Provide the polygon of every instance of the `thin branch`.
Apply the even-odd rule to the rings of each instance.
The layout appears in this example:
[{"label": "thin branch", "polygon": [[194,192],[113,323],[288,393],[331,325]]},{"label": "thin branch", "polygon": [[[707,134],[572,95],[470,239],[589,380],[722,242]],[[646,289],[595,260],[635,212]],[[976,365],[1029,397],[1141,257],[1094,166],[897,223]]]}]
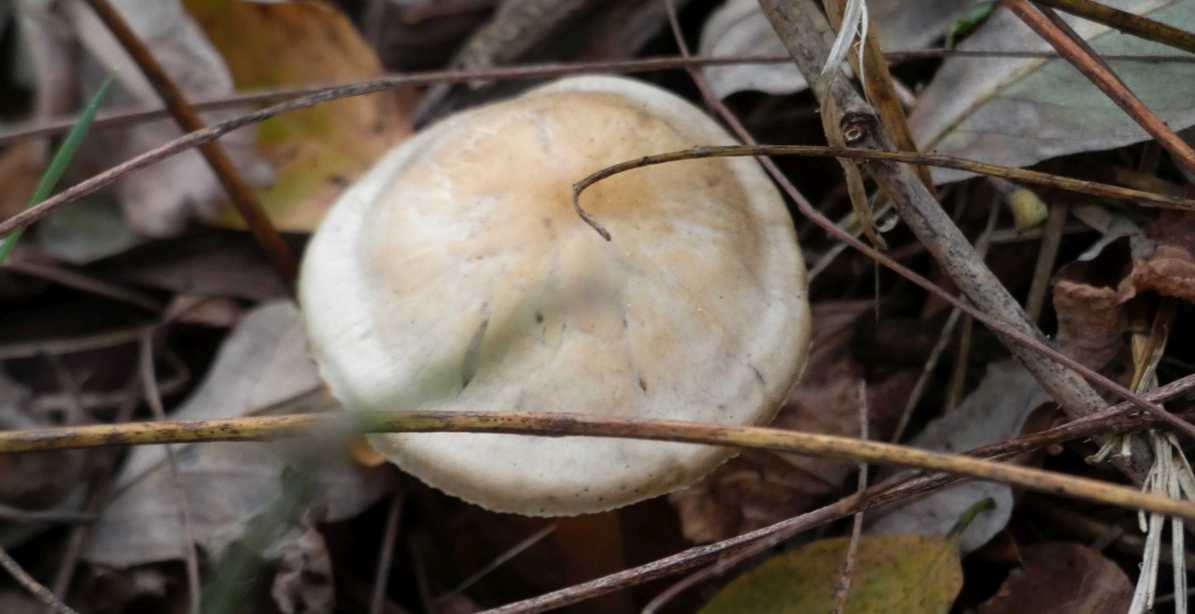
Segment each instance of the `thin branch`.
[{"label": "thin branch", "polygon": [[1098,197],[1132,201],[1161,208],[1195,211],[1195,199],[1177,195],[1145,191],[1108,184],[983,162],[944,154],[885,151],[858,148],[798,145],[731,145],[727,146],[704,146],[646,156],[612,165],[595,172],[574,184],[574,205],[578,207],[577,197],[592,184],[614,175],[641,167],[693,159],[754,156],[795,156],[817,158],[842,158],[858,160],[878,160],[955,169]]},{"label": "thin branch", "polygon": [[463,594],[468,589],[505,564],[545,538],[557,530],[557,524],[549,523],[525,538],[487,563],[458,584],[446,594]]},{"label": "thin branch", "polygon": [[[574,209],[608,241],[611,236],[580,205],[580,194],[595,182],[619,173],[651,165],[690,159],[718,157],[798,154],[821,157],[846,156],[870,160],[889,160],[905,162],[942,156],[896,152],[805,146],[741,146],[702,147],[639,158],[600,170],[574,184]],[[1017,316],[1018,327],[1008,321],[996,318],[952,296],[946,295],[949,302],[972,317],[984,323],[1008,339],[1015,353],[1020,349],[1020,356],[1031,355],[1040,367],[1039,355],[1066,367],[1152,413],[1165,423],[1195,438],[1195,425],[1174,416],[1160,406],[1147,402],[1121,385],[1046,344],[1035,329],[1028,324],[1020,310],[1001,309],[1001,316]],[[975,251],[967,244],[967,253],[977,260],[970,267],[974,275],[968,296],[980,292],[994,292],[988,285],[976,286],[980,270],[990,274]],[[1107,196],[1126,188],[1067,179],[1057,185],[1074,185],[1068,182],[1087,184],[1083,191]],[[1038,172],[1019,171],[1033,175],[1017,177],[1028,184],[1040,179]],[[940,160],[961,167],[960,159]],[[960,247],[956,247],[950,257],[959,257]],[[966,168],[981,168],[967,163]],[[952,231],[958,234],[958,229],[951,224]],[[965,239],[959,239],[958,245],[965,244]],[[1000,291],[1007,294],[1003,286],[998,286]],[[1038,354],[1028,354],[1030,349]],[[924,190],[918,179],[917,185]]]},{"label": "thin branch", "polygon": [[[566,606],[617,590],[690,570],[720,557],[743,560],[739,556],[746,549],[756,552],[782,544],[801,532],[841,518],[859,511],[913,499],[955,483],[956,478],[939,474],[920,477],[894,477],[868,489],[864,496],[852,495],[813,511],[713,544],[691,548],[668,557],[616,573],[505,606],[491,611],[506,613],[533,612]],[[1109,419],[1123,419],[1129,410],[1129,404],[1121,404],[1088,417],[1030,435],[972,450],[969,454],[994,458],[1009,458],[1061,442],[1104,432],[1102,425],[1107,425]],[[1160,388],[1147,396],[1153,401],[1161,401],[1195,388],[1195,375],[1190,375]],[[711,576],[726,570],[736,562],[723,566],[721,561],[708,568]]]},{"label": "thin branch", "polygon": [[1161,43],[1167,46],[1195,53],[1195,34],[1186,31],[1155,20],[1087,0],[1034,0],[1035,4],[1043,5],[1093,21],[1141,38]]},{"label": "thin branch", "polygon": [[[165,450],[172,490],[178,510],[183,531],[181,536],[189,594],[190,610],[192,614],[200,614],[200,583],[198,557],[195,546],[196,541],[193,527],[192,516],[186,492],[182,485],[175,453],[174,446],[166,446]],[[143,394],[156,420],[165,420],[166,416],[154,366],[153,343],[155,328],[147,328],[140,339],[139,374],[143,389]]]},{"label": "thin branch", "polygon": [[71,509],[64,509],[28,510],[0,503],[0,520],[11,522],[43,523],[85,524],[95,522],[97,515]]},{"label": "thin branch", "polygon": [[[851,495],[826,506],[726,540],[685,550],[671,556],[583,583],[487,611],[486,614],[513,614],[551,610],[689,570],[712,561],[718,561],[702,572],[708,577],[723,573],[752,554],[764,551],[781,544],[802,532],[840,519],[856,512],[912,500],[959,481],[956,477],[938,474],[911,478],[898,476],[872,487],[863,495]],[[1029,436],[983,447],[969,453],[993,457],[1009,457],[1052,444],[1036,438],[1045,434],[1049,440],[1057,435],[1057,428],[1065,428],[1105,420],[1094,416]],[[1195,375],[1165,386],[1168,395],[1175,395],[1195,386]],[[719,557],[726,557],[726,566]],[[1160,395],[1150,398],[1160,401]]]},{"label": "thin branch", "polygon": [[1047,295],[1058,254],[1068,212],[1067,208],[1057,203],[1049,204],[1050,209],[1048,217],[1044,227],[1030,288],[1026,301],[1026,309],[1028,317],[1034,321],[1038,321]]},{"label": "thin branch", "polygon": [[613,591],[627,588],[686,571],[707,563],[728,552],[732,552],[778,533],[795,534],[839,519],[865,506],[856,494],[816,510],[719,542],[690,548],[665,558],[532,598],[484,611],[483,614],[522,614],[552,610],[600,596]]},{"label": "thin branch", "polygon": [[5,269],[48,281],[85,292],[124,302],[153,313],[161,311],[163,305],[156,299],[142,292],[129,288],[50,262],[42,262],[30,260],[11,260],[3,264]]},{"label": "thin branch", "polygon": [[[1035,347],[1031,350],[1025,341],[1037,341],[1041,347],[1046,347],[1046,338],[1026,317],[1018,302],[978,257],[973,248],[908,166],[878,159],[864,164],[884,192],[889,196],[906,225],[991,326],[994,320],[1002,321],[996,335],[1072,418],[1098,412],[1105,404],[1098,393],[1075,371],[1065,367],[1066,361],[1051,360]],[[893,150],[883,133],[877,130],[876,112],[839,73],[825,80],[817,72],[823,62],[833,33],[812,0],[760,0],[760,5],[819,100],[833,98],[844,112],[844,134],[852,135],[847,145],[878,150]],[[1144,441],[1134,437],[1130,456],[1113,459],[1122,470],[1138,481],[1145,475],[1151,454]],[[1195,431],[1191,426],[1172,419],[1172,424],[1189,434]],[[1124,388],[1103,377],[1101,384]]]},{"label": "thin branch", "polygon": [[[647,72],[695,66],[724,65],[747,62],[776,62],[777,58],[760,56],[755,58],[659,58],[643,60],[573,64],[562,63],[465,71],[444,71],[398,75],[340,85],[311,87],[242,96],[212,101],[201,105],[204,109],[222,108],[289,98],[283,102],[184,135],[85,180],[22,212],[0,221],[0,237],[40,220],[58,207],[103,188],[129,173],[149,166],[202,143],[210,142],[238,128],[265,120],[276,115],[305,108],[336,99],[364,95],[395,88],[445,82],[460,83],[475,80],[517,80],[538,79],[585,72]],[[1017,52],[922,49],[886,54],[891,59],[951,56],[966,57],[997,57],[1055,58],[1056,54],[1045,52]],[[57,133],[61,125],[23,127],[14,132],[0,133],[0,144],[40,135]],[[98,119],[97,125],[162,117],[163,110],[151,110]],[[1105,56],[1151,62],[1160,58],[1166,61],[1195,62],[1195,58],[1180,56]],[[779,181],[790,197],[794,191]]]},{"label": "thin branch", "polygon": [[379,544],[378,560],[375,573],[372,595],[370,601],[369,614],[382,614],[386,606],[391,566],[404,504],[404,497],[402,493],[397,492],[391,495],[383,536]]},{"label": "thin branch", "polygon": [[1002,0],[1005,6],[1053,47],[1069,62],[1120,107],[1164,148],[1172,155],[1176,163],[1191,172],[1195,172],[1195,151],[1179,137],[1131,91],[1107,65],[1090,53],[1079,40],[1069,35],[1055,24],[1046,16],[1032,7],[1027,0]]},{"label": "thin branch", "polygon": [[[394,87],[425,85],[446,82],[458,83],[476,79],[496,81],[596,72],[607,72],[629,74],[715,66],[786,63],[792,60],[788,56],[746,55],[720,57],[703,56],[681,57],[660,57],[618,61],[545,64],[471,70],[457,70],[388,75],[382,79],[403,79],[404,83]],[[365,82],[364,81],[250,91],[223,97],[200,99],[191,103],[199,111],[239,108],[285,100]],[[891,62],[947,58],[980,59],[998,58],[1055,59],[1060,57],[1056,52],[1029,50],[990,50],[921,48],[885,52],[884,57]],[[66,132],[79,118],[75,115],[15,125],[0,131],[0,146],[37,137],[57,135]],[[99,114],[92,126],[96,129],[114,128],[167,117],[169,112],[161,107],[113,111]],[[1195,63],[1195,58],[1189,55],[1109,54],[1102,57],[1110,61],[1156,64],[1169,63]],[[536,75],[526,76],[511,73],[520,70],[534,71]],[[547,73],[542,71],[556,67],[557,72]]]},{"label": "thin branch", "polygon": [[225,441],[264,441],[310,434],[397,432],[466,432],[532,435],[570,435],[658,440],[765,449],[859,462],[891,464],[951,473],[1017,485],[1027,489],[1125,507],[1195,519],[1195,503],[1171,499],[1104,482],[1035,469],[992,462],[971,457],[934,452],[892,444],[843,437],[759,427],[736,426],[675,421],[610,420],[565,413],[416,411],[412,412],[363,412],[354,414],[265,416],[202,421],[166,421],[63,427],[0,432],[0,452],[9,452],[147,444]]},{"label": "thin branch", "polygon": [[[863,511],[857,511],[853,516],[852,528],[849,543],[841,568],[835,594],[833,614],[843,614],[846,610],[863,525]],[[866,392],[866,380],[860,380],[859,387],[859,403],[860,439],[865,440],[869,439],[868,426],[869,416]],[[857,492],[861,498],[868,488],[868,467],[866,463],[861,463],[859,467]]]},{"label": "thin branch", "polygon": [[[288,287],[293,286],[298,270],[297,259],[272,223],[249,185],[240,174],[224,149],[214,141],[199,144],[200,152],[228,194],[232,203],[242,217],[259,246]],[[161,98],[175,121],[185,133],[203,129],[204,125],[197,112],[187,101],[185,95],[121,15],[107,0],[86,0],[92,9],[129,55]]]},{"label": "thin branch", "polygon": [[12,558],[4,548],[0,547],[0,567],[4,568],[25,588],[36,598],[53,611],[62,614],[78,614],[77,612],[56,598],[52,592],[26,572],[16,560]]},{"label": "thin branch", "polygon": [[[652,562],[491,610],[487,614],[508,614],[545,611],[583,601],[608,593],[687,571],[725,556],[740,561],[744,550],[759,552],[781,544],[799,533],[845,517],[855,512],[911,500],[957,482],[957,477],[938,475],[907,477],[897,476],[870,488],[863,496],[851,495],[821,508],[720,542],[694,547]],[[1122,419],[1130,407],[1126,402],[1097,414],[1027,436],[971,450],[970,454],[989,457],[1010,457],[1074,438],[1084,437],[1103,431],[1090,428],[1097,424],[1107,424],[1108,419]],[[1162,401],[1195,387],[1195,374],[1175,381],[1148,395],[1150,401]],[[708,577],[719,574],[733,565],[724,566],[720,560],[702,572]]]},{"label": "thin branch", "polygon": [[[98,468],[87,482],[87,498],[83,508],[84,512],[98,515],[107,505],[112,495],[115,475],[110,469],[117,461],[116,454],[120,450],[109,450],[104,454],[99,454],[92,457],[92,466]],[[53,584],[54,594],[61,596],[66,594],[72,583],[84,548],[91,538],[92,525],[77,525],[72,527],[64,542],[59,567]],[[127,422],[140,402],[139,379],[135,374],[128,379],[127,393],[114,414],[116,422]]]}]

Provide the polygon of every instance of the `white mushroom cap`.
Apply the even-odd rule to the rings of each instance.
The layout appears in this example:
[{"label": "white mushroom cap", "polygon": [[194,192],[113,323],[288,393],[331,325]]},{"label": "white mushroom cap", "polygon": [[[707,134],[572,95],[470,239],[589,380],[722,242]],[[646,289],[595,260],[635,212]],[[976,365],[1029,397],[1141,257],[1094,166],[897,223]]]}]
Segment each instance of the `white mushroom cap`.
[{"label": "white mushroom cap", "polygon": [[[615,418],[671,419],[740,425],[767,423],[802,370],[810,333],[805,271],[786,204],[754,160],[745,158],[702,159],[637,169],[600,182],[585,192],[580,203],[614,235],[607,243],[577,216],[571,205],[571,184],[602,167],[637,157],[701,145],[733,144],[733,140],[699,109],[666,91],[622,77],[579,77],[556,82],[513,99],[457,114],[398,146],[339,199],[306,249],[299,290],[315,357],[334,395],[350,410],[563,411]],[[371,443],[392,461],[431,485],[492,510],[533,515],[568,515],[606,510],[674,490],[695,481],[732,455],[732,450],[704,445],[580,437],[552,438],[488,434],[422,433],[373,435]]]}]

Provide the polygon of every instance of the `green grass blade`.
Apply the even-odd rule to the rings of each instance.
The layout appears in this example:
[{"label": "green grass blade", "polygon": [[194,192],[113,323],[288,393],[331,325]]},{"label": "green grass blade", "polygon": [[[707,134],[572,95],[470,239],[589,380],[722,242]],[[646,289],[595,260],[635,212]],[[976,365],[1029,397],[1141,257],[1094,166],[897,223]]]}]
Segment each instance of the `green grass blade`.
[{"label": "green grass blade", "polygon": [[[61,178],[90,127],[101,103],[113,81],[113,77],[109,76],[90,100],[58,149],[41,178],[27,206],[32,206],[48,198]],[[23,233],[23,228],[12,231],[0,246],[0,264],[4,263]]]}]

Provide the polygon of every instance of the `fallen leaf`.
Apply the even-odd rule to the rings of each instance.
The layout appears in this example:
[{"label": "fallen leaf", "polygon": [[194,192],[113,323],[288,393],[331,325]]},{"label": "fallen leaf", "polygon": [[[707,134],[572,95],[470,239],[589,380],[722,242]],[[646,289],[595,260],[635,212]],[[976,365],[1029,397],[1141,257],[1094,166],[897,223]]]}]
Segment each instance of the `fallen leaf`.
[{"label": "fallen leaf", "polygon": [[[712,13],[703,26],[699,47],[700,55],[723,57],[754,55],[786,56],[787,52],[756,0],[728,0]],[[967,3],[956,0],[868,0],[870,24],[879,34],[885,50],[921,47],[941,35],[956,16],[969,10]],[[725,97],[737,92],[754,90],[777,95],[802,91],[808,87],[805,79],[792,62],[711,67],[703,69],[716,95]]]},{"label": "fallen leaf", "polygon": [[[679,513],[685,538],[695,542],[716,541],[782,520],[818,505],[820,499],[839,491],[845,479],[855,471],[855,464],[807,456],[760,451],[746,451],[695,484],[669,497]],[[813,306],[815,329],[809,366],[771,426],[784,429],[857,437],[859,433],[859,385],[867,371],[850,350],[856,319],[871,307],[869,300],[853,303],[823,303]],[[870,437],[881,440],[889,435],[918,375],[915,370],[905,368],[867,383]]]},{"label": "fallen leaf", "polygon": [[1055,284],[1053,290],[1053,302],[1058,322],[1056,341],[1062,351],[1092,369],[1102,369],[1124,347],[1121,302],[1115,288],[1091,284],[1061,277]]},{"label": "fallen leaf", "polygon": [[[257,125],[258,145],[275,167],[277,176],[272,186],[258,192],[263,205],[279,229],[311,231],[340,192],[387,150],[406,137],[411,131],[392,90],[365,96],[354,97],[274,117]],[[222,55],[239,89],[258,89],[352,81],[381,76],[382,67],[374,52],[343,14],[326,2],[264,3],[235,0],[185,0],[185,5]],[[229,214],[223,221],[234,220]]]},{"label": "fallen leaf", "polygon": [[1132,597],[1133,585],[1123,570],[1094,549],[1077,544],[1065,542],[1047,542],[1023,548],[1024,568],[1012,572],[995,595],[979,607],[979,614],[1019,614],[1031,612],[1049,612],[1053,614],[1119,614],[1127,611]]},{"label": "fallen leaf", "polygon": [[143,240],[136,233],[125,221],[118,204],[103,196],[95,195],[82,198],[75,206],[58,208],[38,224],[37,231],[37,245],[41,252],[58,260],[74,264],[84,264],[128,250]]},{"label": "fallen leaf", "polygon": [[1195,217],[1189,212],[1164,210],[1148,229],[1147,234],[1154,242],[1154,251],[1141,258],[1134,258],[1133,267],[1128,276],[1119,285],[1119,294],[1123,303],[1143,291],[1154,291],[1161,295],[1172,297],[1195,303],[1195,232],[1192,228],[1195,223]]},{"label": "fallen leaf", "polygon": [[[88,468],[89,454],[84,450],[0,454],[0,503],[28,509],[41,509],[53,506],[78,489]],[[13,430],[57,426],[44,416],[37,415],[32,409],[33,393],[25,386],[11,378],[0,368],[0,430]]]},{"label": "fallen leaf", "polygon": [[177,238],[152,240],[127,251],[94,263],[88,268],[91,273],[102,278],[164,290],[179,294],[227,297],[252,301],[266,301],[286,296],[288,291],[251,237],[246,233],[221,230],[194,232]]},{"label": "fallen leaf", "polygon": [[44,142],[36,141],[26,141],[14,144],[0,152],[0,180],[4,180],[5,188],[0,194],[0,217],[7,218],[21,211],[26,207],[40,177],[47,160],[47,152]]},{"label": "fallen leaf", "polygon": [[179,603],[187,598],[178,588],[186,583],[181,569],[169,569],[164,566],[147,565],[118,571],[98,566],[86,566],[81,569],[81,579],[71,591],[69,604],[77,603],[86,604],[89,612],[108,613],[131,611],[132,604],[137,603],[137,611],[165,611],[171,608],[166,604]]},{"label": "fallen leaf", "polygon": [[[1018,436],[1030,413],[1049,398],[1029,373],[1016,362],[991,363],[979,385],[957,408],[932,422],[908,444],[916,447],[955,453]],[[959,548],[965,554],[982,546],[1006,525],[1011,515],[1013,500],[1011,488],[996,482],[969,481],[952,487],[942,489],[904,505],[885,508],[876,514],[866,514],[869,532],[875,534],[916,534],[934,536],[946,535],[970,507],[986,498],[992,498],[996,504],[994,509],[979,514],[959,537]]]},{"label": "fallen leaf", "polygon": [[[1012,166],[1025,166],[1060,155],[1119,147],[1151,138],[1126,113],[1063,59],[983,58],[948,58],[919,99],[910,117],[910,127],[920,149]],[[1136,94],[1174,130],[1195,124],[1195,107],[1189,103],[1195,93],[1195,66],[1187,63],[1163,63],[1147,64],[1108,60],[1114,70]],[[1006,9],[1001,8],[958,48],[980,50],[1053,50],[1049,45]],[[1173,48],[1120,33],[1100,24],[1065,15],[1064,19],[1100,54],[1174,54]],[[1188,30],[1195,26],[1195,0],[1108,0],[1101,3]],[[971,175],[960,170],[933,168],[933,178],[939,183],[961,180]]]},{"label": "fallen leaf", "polygon": [[[232,95],[233,79],[217,51],[183,9],[180,0],[162,0],[145,5],[138,0],[111,0],[112,7],[119,13],[182,92],[196,98]],[[215,203],[225,195],[222,186],[199,153],[193,150],[166,159],[144,171],[127,175],[116,184],[116,192],[130,223],[140,232],[153,236],[171,236],[180,233],[194,214],[210,214]],[[117,85],[106,99],[105,107],[157,106],[162,103],[150,81],[86,3],[70,2],[63,8],[81,45],[89,52],[76,68],[85,95],[94,90],[109,74],[115,77]],[[160,145],[181,134],[172,119],[137,124],[118,131],[96,131],[83,146],[81,166],[105,167]],[[272,177],[268,164],[257,154],[254,131],[241,129],[221,138],[220,143],[247,181],[254,185],[266,185]],[[206,114],[205,121],[216,123],[237,113],[228,111]]]},{"label": "fallen leaf", "polygon": [[[321,385],[315,367],[307,353],[300,317],[292,302],[279,301],[251,310],[227,339],[206,379],[171,418],[190,420],[236,416],[290,399]],[[284,445],[263,443],[206,443],[174,446],[180,485],[190,509],[195,539],[214,560],[229,544],[242,538],[250,520],[282,495],[281,473],[294,457]],[[89,561],[119,567],[182,558],[182,531],[175,486],[160,446],[135,448],[116,479],[116,494],[95,526],[93,539],[85,556]],[[317,521],[326,522],[350,518],[382,497],[392,487],[389,470],[369,470],[355,465],[341,448],[329,453],[313,479],[316,483],[312,508],[323,512]]]},{"label": "fallen leaf", "polygon": [[[845,613],[862,614],[898,612],[905,614],[944,614],[949,611],[962,586],[962,570],[955,543],[944,538],[909,535],[865,536],[859,542]],[[832,611],[841,567],[849,542],[848,537],[816,541],[786,554],[772,558],[728,584],[701,610],[703,614],[741,613],[824,613]]]}]

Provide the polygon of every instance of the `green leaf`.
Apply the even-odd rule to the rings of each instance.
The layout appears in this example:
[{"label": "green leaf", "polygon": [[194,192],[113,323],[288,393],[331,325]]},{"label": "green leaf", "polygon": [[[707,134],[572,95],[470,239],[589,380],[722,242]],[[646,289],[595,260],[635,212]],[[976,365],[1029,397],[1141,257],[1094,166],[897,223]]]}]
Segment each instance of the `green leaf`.
[{"label": "green leaf", "polygon": [[[846,609],[847,614],[874,614],[897,612],[908,614],[944,614],[949,611],[962,586],[962,572],[956,544],[945,538],[910,535],[863,536],[859,543]],[[849,542],[849,538],[835,538],[810,543],[797,550],[773,558],[731,582],[702,610],[702,614],[773,613],[782,614],[827,613],[833,610],[834,595]]]},{"label": "green leaf", "polygon": [[954,48],[957,40],[970,34],[990,16],[994,10],[997,3],[993,1],[979,3],[970,8],[953,22],[947,33],[945,47]]},{"label": "green leaf", "polygon": [[[28,205],[30,207],[46,199],[54,189],[65,171],[86,134],[92,124],[100,104],[113,82],[113,77],[109,76],[95,93],[58,149],[40,180]],[[23,233],[23,228],[12,231],[0,246],[0,264],[4,263]]]}]

